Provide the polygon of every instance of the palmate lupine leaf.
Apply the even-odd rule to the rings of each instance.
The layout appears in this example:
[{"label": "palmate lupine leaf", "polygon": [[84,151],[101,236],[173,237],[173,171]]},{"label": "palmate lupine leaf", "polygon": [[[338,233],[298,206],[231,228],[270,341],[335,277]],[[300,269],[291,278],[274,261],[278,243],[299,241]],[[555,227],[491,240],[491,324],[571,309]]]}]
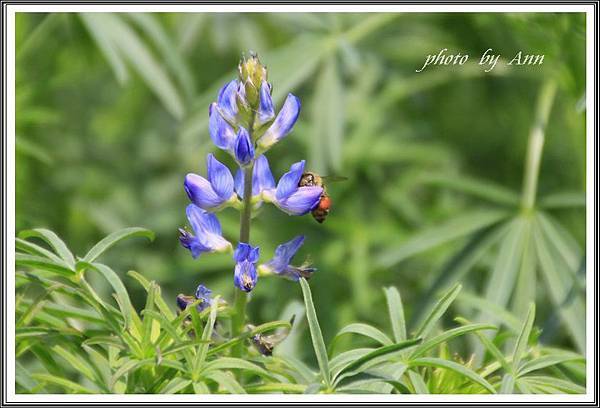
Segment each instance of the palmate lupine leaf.
[{"label": "palmate lupine leaf", "polygon": [[427,173],[419,176],[419,182],[426,184],[450,189],[480,198],[495,204],[507,206],[515,208],[519,205],[520,201],[519,195],[513,191],[502,186],[494,184],[488,180],[481,180],[461,174],[460,177],[453,175],[449,175],[445,173]]},{"label": "palmate lupine leaf", "polygon": [[552,302],[559,312],[563,322],[574,342],[578,350],[582,353],[585,349],[585,309],[582,300],[578,295],[570,300],[569,295],[574,284],[573,272],[565,268],[560,268],[561,263],[556,259],[556,255],[552,250],[548,241],[542,233],[541,228],[537,222],[534,223],[533,234],[537,257],[544,280]]},{"label": "palmate lupine leaf", "polygon": [[135,31],[117,14],[103,13],[79,13],[82,19],[100,46],[121,81],[125,81],[127,77],[124,73],[124,60],[134,68],[147,85],[156,95],[168,111],[177,119],[182,119],[184,114],[184,104],[178,89],[174,85],[167,73]]},{"label": "palmate lupine leaf", "polygon": [[434,227],[427,228],[412,237],[406,242],[384,251],[377,256],[376,260],[379,267],[388,268],[396,264],[409,257],[446,243],[471,234],[479,230],[494,224],[506,217],[508,213],[500,210],[480,210],[471,212],[467,215],[462,214],[452,219]]}]

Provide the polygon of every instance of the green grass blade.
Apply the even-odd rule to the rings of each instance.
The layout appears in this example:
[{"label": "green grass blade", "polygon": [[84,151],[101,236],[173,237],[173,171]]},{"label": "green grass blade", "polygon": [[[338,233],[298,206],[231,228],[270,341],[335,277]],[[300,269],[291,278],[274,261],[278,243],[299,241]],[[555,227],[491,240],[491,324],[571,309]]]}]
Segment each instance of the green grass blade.
[{"label": "green grass blade", "polygon": [[551,354],[536,358],[525,363],[521,366],[518,372],[518,376],[522,376],[531,372],[557,365],[567,362],[576,361],[581,362],[585,362],[585,358],[583,356],[572,353],[563,353],[561,354]]},{"label": "green grass blade", "polygon": [[411,370],[410,369],[407,373],[415,391],[418,394],[429,394],[429,390],[423,378],[418,372]]},{"label": "green grass blade", "polygon": [[313,346],[324,382],[324,383],[328,389],[331,385],[331,381],[327,351],[323,339],[321,330],[317,318],[310,289],[308,283],[304,278],[300,278],[300,282],[304,299],[306,311],[306,315],[309,327]]},{"label": "green grass blade", "polygon": [[55,273],[64,277],[71,278],[75,276],[76,272],[68,267],[64,262],[56,262],[44,257],[24,254],[20,253],[15,253],[15,263],[17,267],[29,267]]}]

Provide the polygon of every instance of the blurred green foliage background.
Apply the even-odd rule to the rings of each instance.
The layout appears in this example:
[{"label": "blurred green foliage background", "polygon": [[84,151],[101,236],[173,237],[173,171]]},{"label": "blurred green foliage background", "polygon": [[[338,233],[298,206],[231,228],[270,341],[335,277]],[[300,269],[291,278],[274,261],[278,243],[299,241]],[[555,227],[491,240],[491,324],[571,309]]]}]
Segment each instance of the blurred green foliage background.
[{"label": "blurred green foliage background", "polygon": [[[309,217],[290,217],[266,206],[253,222],[251,243],[260,245],[265,261],[277,245],[302,232],[308,238],[299,256],[309,256],[318,269],[310,283],[326,341],[348,322],[363,321],[386,327],[382,286],[398,286],[409,316],[416,320],[432,295],[459,278],[468,292],[486,297],[486,285],[498,261],[501,244],[494,243],[459,274],[449,262],[480,240],[492,222],[478,224],[484,212],[504,207],[485,198],[491,190],[508,199],[521,194],[529,130],[534,126],[536,99],[542,84],[550,78],[557,84],[556,98],[549,117],[538,185],[538,195],[547,197],[548,213],[563,227],[559,232],[584,264],[581,250],[585,241],[585,21],[584,14],[466,14],[462,13],[352,14],[198,14],[65,14],[17,14],[17,109],[16,228],[46,227],[56,231],[80,256],[107,233],[126,226],[146,226],[157,233],[155,242],[134,241],[114,250],[107,261],[128,284],[127,270],[134,269],[161,284],[164,295],[174,301],[177,293],[191,294],[200,281],[231,301],[233,297],[233,262],[229,255],[208,255],[194,261],[177,241],[177,228],[185,224],[184,174],[205,172],[206,153],[215,151],[207,132],[208,106],[222,84],[234,77],[241,54],[253,49],[267,66],[278,108],[288,91],[299,95],[304,106],[294,132],[270,152],[271,167],[277,179],[292,163],[306,158],[310,170],[349,177],[348,181],[328,186],[335,206],[323,226]],[[255,324],[301,312],[300,286],[278,279],[261,279],[253,293],[248,312]],[[527,285],[537,287],[538,319],[547,342],[572,347],[538,274]],[[443,49],[472,56],[466,66],[432,66],[417,74],[427,55]],[[542,66],[506,66],[506,62],[518,52],[546,55]],[[227,238],[236,242],[239,214],[230,208],[219,215]],[[490,74],[475,63],[488,47],[503,58]],[[145,295],[134,285],[128,285],[135,305],[141,307]],[[310,340],[305,332],[294,347],[299,355]],[[222,151],[216,157],[234,165]],[[473,315],[467,306],[455,313]]]}]

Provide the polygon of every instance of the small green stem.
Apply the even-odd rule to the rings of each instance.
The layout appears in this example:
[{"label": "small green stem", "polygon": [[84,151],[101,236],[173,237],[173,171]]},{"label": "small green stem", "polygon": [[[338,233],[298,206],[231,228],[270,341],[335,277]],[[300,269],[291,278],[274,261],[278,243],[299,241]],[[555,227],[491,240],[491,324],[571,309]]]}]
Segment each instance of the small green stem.
[{"label": "small green stem", "polygon": [[525,167],[521,205],[523,212],[529,212],[534,209],[537,190],[537,185],[543,148],[545,137],[544,133],[555,96],[557,86],[553,80],[549,80],[541,88],[536,105],[536,112],[535,121],[530,132]]},{"label": "small green stem", "polygon": [[[249,243],[250,235],[250,228],[252,208],[251,197],[252,199],[252,178],[254,162],[243,169],[244,173],[244,190],[243,207],[240,219],[240,233],[239,242]],[[235,337],[241,334],[244,328],[245,320],[247,297],[247,293],[241,290],[235,290],[234,311],[232,322],[232,336]],[[241,356],[243,348],[243,342],[242,342],[234,348],[234,355]]]}]

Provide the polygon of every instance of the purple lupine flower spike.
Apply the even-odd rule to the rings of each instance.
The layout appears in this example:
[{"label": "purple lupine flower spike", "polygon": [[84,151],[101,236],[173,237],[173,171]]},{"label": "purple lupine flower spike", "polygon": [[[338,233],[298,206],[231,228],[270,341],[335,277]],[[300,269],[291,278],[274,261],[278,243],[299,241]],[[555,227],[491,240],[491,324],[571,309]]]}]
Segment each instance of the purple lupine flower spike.
[{"label": "purple lupine flower spike", "polygon": [[294,164],[290,167],[290,171],[283,175],[277,184],[277,188],[263,191],[262,196],[265,201],[271,202],[285,212],[291,215],[303,215],[314,209],[319,202],[323,191],[322,187],[314,186],[307,186],[299,187],[298,184],[304,171],[305,160]]}]

